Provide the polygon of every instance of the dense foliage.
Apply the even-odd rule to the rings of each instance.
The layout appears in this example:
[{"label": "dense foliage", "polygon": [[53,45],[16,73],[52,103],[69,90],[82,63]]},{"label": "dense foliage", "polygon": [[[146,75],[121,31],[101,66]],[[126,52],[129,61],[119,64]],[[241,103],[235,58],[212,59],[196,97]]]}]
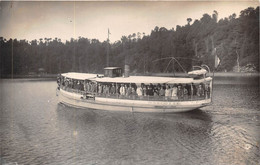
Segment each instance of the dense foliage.
[{"label": "dense foliage", "polygon": [[[188,17],[186,26],[178,26],[174,29],[169,30],[163,27],[155,27],[149,35],[139,33],[126,36],[122,36],[121,40],[111,44],[106,41],[102,42],[95,39],[89,39],[81,37],[77,39],[72,39],[64,43],[58,38],[53,39],[47,38],[32,41],[12,39],[7,40],[2,37],[0,38],[1,68],[1,75],[37,73],[41,71],[48,73],[59,73],[71,71],[102,73],[106,64],[107,50],[109,50],[109,65],[122,67],[126,64],[130,65],[131,70],[136,73],[174,71],[190,70],[193,65],[208,64],[212,69],[214,66],[214,56],[217,55],[220,59],[219,71],[231,71],[235,68],[239,69],[244,66],[251,66],[259,70],[259,6],[255,9],[250,7],[240,12],[238,19],[235,14],[232,15],[227,18],[218,20],[218,14],[215,10],[212,15],[204,14],[200,20],[195,20],[191,25],[192,19]],[[183,69],[179,66],[177,61],[167,57],[174,57],[182,64]]]}]

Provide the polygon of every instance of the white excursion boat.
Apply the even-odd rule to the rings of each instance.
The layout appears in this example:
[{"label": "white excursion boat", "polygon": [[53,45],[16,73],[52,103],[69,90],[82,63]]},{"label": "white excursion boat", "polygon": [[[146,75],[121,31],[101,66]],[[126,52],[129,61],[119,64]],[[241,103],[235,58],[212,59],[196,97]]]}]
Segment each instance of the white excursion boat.
[{"label": "white excursion boat", "polygon": [[70,72],[61,74],[58,78],[58,87],[57,94],[59,98],[59,102],[73,107],[115,111],[146,112],[183,112],[203,107],[210,104],[212,100],[212,78],[206,76],[207,71],[201,67],[199,70],[189,72],[190,77],[163,77],[141,76],[130,76],[127,69],[123,77],[122,69],[118,67],[108,67],[104,69],[106,74],[102,75],[90,74]]}]

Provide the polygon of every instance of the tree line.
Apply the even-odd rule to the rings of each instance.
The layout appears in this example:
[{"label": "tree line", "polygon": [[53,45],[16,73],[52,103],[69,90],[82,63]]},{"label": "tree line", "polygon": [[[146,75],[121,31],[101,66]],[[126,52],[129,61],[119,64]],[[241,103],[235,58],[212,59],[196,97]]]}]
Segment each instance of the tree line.
[{"label": "tree line", "polygon": [[103,69],[107,64],[107,54],[109,54],[109,66],[115,66],[124,67],[125,63],[129,65],[133,73],[166,72],[172,72],[189,71],[195,65],[207,64],[213,70],[215,55],[219,56],[220,62],[217,71],[241,71],[243,67],[250,67],[259,72],[259,7],[255,8],[250,7],[241,11],[238,18],[235,13],[223,19],[218,19],[218,12],[214,10],[211,15],[205,14],[198,20],[193,20],[187,17],[187,24],[183,26],[176,25],[176,29],[167,29],[163,27],[156,27],[147,35],[140,32],[120,37],[122,39],[110,44],[108,40],[101,42],[96,39],[91,39],[80,37],[76,39],[72,38],[64,43],[59,38],[43,38],[31,41],[12,39],[7,40],[0,36],[1,72],[1,77],[12,74],[17,75],[21,74],[36,73],[43,71],[50,74],[62,73],[71,71],[82,72],[103,73]]}]

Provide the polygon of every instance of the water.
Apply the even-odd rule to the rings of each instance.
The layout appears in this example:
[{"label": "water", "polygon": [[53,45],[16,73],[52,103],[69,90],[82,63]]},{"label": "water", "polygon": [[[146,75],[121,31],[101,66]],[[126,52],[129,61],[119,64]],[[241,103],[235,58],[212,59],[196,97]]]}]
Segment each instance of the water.
[{"label": "water", "polygon": [[56,90],[56,83],[52,81],[6,80],[0,80],[1,89],[0,132],[0,164],[16,163],[21,164],[49,164],[53,165],[66,164],[98,165],[117,164],[133,165],[152,164],[183,164],[187,165],[202,164],[208,165],[213,164],[260,164],[260,156],[259,147],[260,143],[259,78],[219,78],[214,81],[216,83],[213,95],[213,105],[185,113],[158,114],[150,113],[112,112],[71,108],[57,103]]}]

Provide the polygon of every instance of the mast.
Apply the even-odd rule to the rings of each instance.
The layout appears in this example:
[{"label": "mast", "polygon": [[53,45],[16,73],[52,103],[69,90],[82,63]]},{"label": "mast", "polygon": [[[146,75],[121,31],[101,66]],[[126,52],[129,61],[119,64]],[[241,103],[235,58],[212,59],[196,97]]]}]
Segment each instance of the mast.
[{"label": "mast", "polygon": [[111,34],[108,28],[108,32],[107,45],[107,55],[106,64],[108,68],[109,66],[109,35]]}]

